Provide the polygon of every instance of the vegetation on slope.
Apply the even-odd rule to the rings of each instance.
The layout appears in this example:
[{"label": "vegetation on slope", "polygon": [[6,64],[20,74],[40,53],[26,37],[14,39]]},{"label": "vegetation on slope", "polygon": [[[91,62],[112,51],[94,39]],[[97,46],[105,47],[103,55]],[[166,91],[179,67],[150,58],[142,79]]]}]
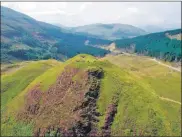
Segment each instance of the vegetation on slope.
[{"label": "vegetation on slope", "polygon": [[108,56],[104,58],[104,59],[108,60],[114,64],[118,66],[122,69],[127,70],[131,74],[141,81],[143,81],[151,86],[159,96],[171,99],[176,101],[181,102],[181,79],[180,72],[177,72],[167,67],[161,65],[151,60],[150,59],[150,58],[142,56],[130,56],[121,54],[117,56]]},{"label": "vegetation on slope", "polygon": [[68,58],[72,57],[80,53],[90,53],[96,56],[102,56],[108,52],[108,51],[85,45],[85,41],[89,40],[89,43],[94,45],[97,44],[106,44],[110,41],[97,38],[93,38],[88,35],[72,34],[65,30],[53,25],[38,21],[28,16],[5,7],[1,7],[1,58],[2,62],[11,62],[15,60],[30,60],[47,59],[52,58],[60,60],[64,60]]},{"label": "vegetation on slope", "polygon": [[[1,114],[5,114],[3,113],[7,111],[7,104],[11,104],[12,100],[16,98],[30,83],[40,75],[54,66],[60,64],[59,62],[52,60],[47,60],[48,61],[27,62],[19,63],[11,65],[6,65],[4,69],[5,74],[1,75]],[[10,117],[8,116],[2,115],[1,120],[1,124],[2,128],[1,133],[3,135],[10,136],[14,135],[21,136],[23,135],[28,136],[32,135],[32,130],[33,126],[30,122],[30,124],[26,124],[22,122],[18,122],[18,123],[14,121],[14,117]],[[12,104],[12,106],[16,106],[16,104]],[[18,104],[21,105],[17,107],[19,107],[24,104]],[[10,108],[11,111],[14,108]],[[9,67],[11,66],[11,70]],[[3,123],[4,121],[5,119],[5,123]],[[16,67],[19,66],[18,68]]]},{"label": "vegetation on slope", "polygon": [[[25,88],[18,91],[15,98],[13,98],[4,104],[5,109],[2,113],[2,135],[19,135],[26,131],[31,135],[47,135],[49,136],[54,135],[58,136],[63,135],[68,135],[81,136],[92,135],[96,136],[101,135],[105,136],[108,135],[122,136],[147,135],[157,136],[168,135],[180,135],[180,105],[168,101],[166,106],[166,100],[161,100],[158,93],[154,87],[136,75],[131,74],[130,70],[120,68],[112,64],[108,60],[102,61],[97,59],[89,55],[81,54],[59,65],[53,67],[40,75],[35,79]],[[7,89],[3,92],[5,93],[10,89]],[[8,91],[7,95],[12,96]],[[25,68],[22,68],[17,71],[23,70]],[[30,123],[25,126],[26,122]]]},{"label": "vegetation on slope", "polygon": [[155,57],[169,61],[180,61],[181,59],[181,40],[175,35],[181,35],[181,29],[175,29],[177,30],[166,31],[164,32],[154,33],[129,39],[117,40],[115,42],[117,47],[130,52],[135,52],[141,54],[150,56]]},{"label": "vegetation on slope", "polygon": [[[181,82],[180,73],[169,69],[169,68],[160,65],[152,61],[145,57],[135,56],[120,55],[116,56],[107,56],[105,59],[120,67],[121,69],[126,71],[131,75],[133,76],[135,80],[139,83],[144,84],[144,86],[149,86],[145,88],[149,89],[154,91],[157,96],[161,97],[160,96],[171,99],[178,102],[181,102]],[[134,89],[130,88],[132,89],[128,94],[132,91],[132,95],[128,95],[128,98],[134,97],[130,103],[130,99],[127,99],[128,103],[126,107],[124,107],[124,100],[126,99],[121,99],[120,105],[121,103],[122,105],[118,107],[118,111],[120,109],[116,115],[116,119],[113,124],[113,130],[118,134],[116,135],[121,134],[121,131],[115,129],[121,129],[118,127],[127,126],[123,120],[122,121],[122,117],[129,116],[130,118],[133,113],[134,118],[138,117],[138,114],[136,114],[137,110],[141,104],[140,103],[141,99],[150,101],[148,97],[148,95],[145,97],[139,96],[141,93],[135,95],[136,92],[137,94],[137,88]],[[170,127],[173,132],[180,133],[180,110],[180,106],[178,103],[174,103],[167,100],[155,100],[154,97],[152,101],[151,99],[152,106],[153,102],[157,102],[156,107],[161,105],[162,107],[161,111],[165,116],[169,118],[169,121],[174,121],[170,123]],[[135,106],[133,105],[137,103],[138,107],[134,109],[136,110],[126,114],[121,113],[124,112],[121,110],[126,109],[127,111],[127,106]],[[141,127],[140,131],[134,130],[133,129],[132,134],[128,131],[131,131],[130,129],[126,130],[126,134],[129,135],[135,135],[139,133],[137,132],[143,132]],[[146,119],[144,115],[137,119],[141,119],[139,120]],[[132,86],[133,88],[137,85],[135,84],[136,85]],[[134,125],[139,129],[138,128],[139,126]],[[153,129],[149,129],[150,132]],[[146,111],[144,110],[139,113]],[[145,124],[142,125],[146,125],[146,122]],[[165,132],[167,132],[166,129]],[[139,99],[136,98],[141,98]],[[146,104],[148,103],[143,103]],[[172,134],[175,135],[177,134]]]},{"label": "vegetation on slope", "polygon": [[31,61],[27,61],[19,63],[5,64],[1,64],[1,75],[5,75],[6,73],[10,74],[9,73],[13,72],[26,65],[29,63],[31,63]]},{"label": "vegetation on slope", "polygon": [[1,100],[1,105],[3,109],[4,105],[15,97],[23,90],[37,77],[42,74],[47,70],[51,68],[54,64],[53,64],[49,61],[36,61],[38,62],[33,62],[24,66],[24,67],[14,72],[6,74],[1,76],[2,83],[1,90],[1,95],[3,96]]}]

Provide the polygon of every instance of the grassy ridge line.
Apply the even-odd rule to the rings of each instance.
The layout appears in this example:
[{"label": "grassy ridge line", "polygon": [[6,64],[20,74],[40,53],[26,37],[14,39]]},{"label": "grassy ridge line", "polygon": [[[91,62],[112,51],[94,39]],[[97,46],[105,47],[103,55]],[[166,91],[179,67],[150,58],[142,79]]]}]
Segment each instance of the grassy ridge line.
[{"label": "grassy ridge line", "polygon": [[[4,114],[2,119],[1,119],[3,122],[1,132],[2,130],[2,135],[11,135],[9,136],[16,135],[23,135],[32,136],[33,134],[33,126],[31,123],[27,125],[24,124],[20,122],[17,122],[15,119],[16,112],[24,105],[24,97],[25,95],[29,90],[37,85],[39,86],[42,92],[46,91],[50,86],[54,84],[57,78],[61,73],[65,66],[70,65],[71,65],[75,62],[80,61],[84,63],[85,60],[88,61],[92,62],[95,61],[95,58],[89,55],[83,59],[84,58],[80,57],[84,55],[82,55],[72,58],[63,64],[62,63],[54,66],[54,67],[48,70],[41,75],[39,76],[32,82],[27,86],[25,90],[24,90],[19,94],[11,101],[7,104],[7,113],[3,113],[7,115],[7,117],[6,118]],[[79,66],[81,67],[83,65],[78,65],[79,68]],[[77,66],[77,62],[75,65]]]},{"label": "grassy ridge line", "polygon": [[7,105],[8,113],[11,112],[18,110],[24,103],[25,99],[24,101],[24,96],[25,96],[27,92],[36,86],[38,86],[42,92],[46,91],[53,83],[54,85],[54,83],[61,72],[63,70],[64,66],[61,64],[57,64],[59,65],[52,67],[54,68],[51,68],[35,78],[31,83],[29,83],[25,89],[10,102]]},{"label": "grassy ridge line", "polygon": [[18,70],[12,73],[8,74],[5,75],[1,77],[2,82],[1,93],[2,97],[1,104],[3,108],[9,101],[10,101],[15,97],[28,86],[28,84],[32,82],[35,78],[43,73],[47,70],[51,68],[54,64],[52,63],[51,65],[51,61],[36,61],[38,62],[33,62]]},{"label": "grassy ridge line", "polygon": [[[148,62],[148,60],[142,60],[142,64],[140,59],[137,63],[137,61],[127,57],[123,57],[126,62],[127,63],[123,64],[122,59],[114,57],[112,63],[106,60],[102,61],[98,60],[92,56],[86,55],[79,55],[61,64],[56,66],[46,71],[41,75],[31,82],[31,84],[29,85],[8,104],[9,110],[18,110],[24,102],[24,95],[32,88],[38,84],[42,92],[46,91],[52,84],[54,84],[57,77],[67,65],[71,65],[80,69],[86,69],[94,67],[102,68],[104,72],[103,80],[102,78],[101,82],[100,93],[97,103],[98,108],[98,112],[101,113],[101,117],[99,117],[99,121],[98,126],[100,129],[105,123],[106,114],[109,105],[115,102],[115,95],[119,98],[117,109],[117,113],[112,124],[111,129],[111,135],[115,136],[124,135],[138,135],[144,130],[149,133],[146,135],[176,135],[180,134],[180,126],[177,124],[180,124],[178,117],[180,116],[180,106],[174,103],[168,102],[159,98],[158,94],[152,84],[148,83],[146,80],[146,75],[152,77],[160,76],[162,73],[156,73],[156,70],[161,72],[167,69],[162,68],[157,65],[153,62]],[[122,68],[116,65],[114,61],[120,62],[124,67]],[[145,71],[141,71],[141,68],[145,68]],[[132,131],[136,129],[137,127],[136,133]],[[150,69],[153,65],[155,68]],[[176,76],[176,72],[174,76],[172,77]],[[6,128],[6,125],[3,126]],[[134,64],[135,66],[131,66]],[[165,80],[161,80],[162,82]],[[176,83],[179,84],[179,82]]]},{"label": "grassy ridge line", "polygon": [[[40,72],[41,73],[36,73],[35,78],[35,79],[29,82],[28,83],[29,79],[26,79],[27,84],[24,90],[23,88],[22,88],[18,90],[18,91],[17,95],[6,103],[3,110],[1,110],[2,117],[1,122],[2,129],[1,130],[2,135],[9,136],[23,136],[21,135],[28,136],[32,136],[33,134],[33,124],[31,123],[27,124],[20,122],[18,122],[15,120],[16,110],[22,109],[21,108],[24,104],[24,96],[30,88],[38,84],[42,81],[47,81],[43,84],[45,84],[45,87],[43,86],[45,88],[49,86],[48,84],[52,82],[53,84],[54,82],[54,78],[51,77],[51,74],[56,72],[58,71],[52,71],[56,66],[60,67],[62,63],[54,60],[42,60],[44,61],[39,61],[31,63],[28,65],[26,66],[32,66],[32,69],[27,70],[27,73],[25,74],[31,74],[36,72]],[[24,71],[26,67],[22,68],[17,71]],[[50,73],[50,75],[45,75],[48,70]],[[11,94],[7,94],[8,97],[12,95]],[[2,93],[2,98],[6,97],[5,96],[4,97]],[[37,67],[40,66],[42,67]],[[16,71],[15,74],[17,73]]]},{"label": "grassy ridge line", "polygon": [[153,88],[158,95],[167,98],[180,102],[181,100],[181,78],[178,72],[171,70],[168,68],[164,66],[162,66],[155,62],[150,60],[147,58],[139,56],[130,56],[124,55],[112,56],[110,55],[101,60],[108,60],[114,64],[115,64],[121,68],[127,70],[131,73],[130,74],[134,75],[147,83]]},{"label": "grassy ridge line", "polygon": [[91,62],[95,61],[95,58],[89,55],[87,55],[87,58],[82,59],[82,57],[80,57],[85,55],[86,54],[81,54],[83,55],[78,56],[75,57],[70,59],[63,64],[59,62],[59,63],[52,68],[46,71],[40,75],[27,85],[27,87],[18,95],[10,102],[7,105],[8,109],[7,107],[8,112],[7,110],[8,113],[18,110],[21,105],[24,104],[24,95],[31,89],[36,86],[39,86],[40,90],[43,92],[47,90],[50,86],[54,84],[57,78],[61,73],[65,66],[74,63],[72,62],[83,61],[93,61]]},{"label": "grassy ridge line", "polygon": [[[1,78],[3,75],[3,77],[7,75],[11,74],[22,68],[31,63],[35,63],[38,61],[24,61],[22,62],[17,62],[16,64],[16,62],[12,64],[1,64]],[[40,63],[49,63],[47,64],[53,66],[57,65],[58,61],[57,61],[53,59],[48,59],[50,60],[39,60]]]},{"label": "grassy ridge line", "polygon": [[[167,133],[171,135],[175,135],[175,132],[171,131],[170,122],[174,123],[173,119],[167,119],[168,114],[163,113],[163,110],[167,110],[157,102],[161,101],[160,100],[154,89],[151,88],[151,86],[139,77],[138,78],[134,75],[132,75],[128,70],[124,69],[121,70],[120,68],[114,65],[107,63],[107,67],[102,66],[104,69],[104,77],[101,83],[101,87],[100,94],[98,101],[98,109],[101,115],[98,126],[101,130],[105,123],[105,119],[107,116],[107,112],[108,106],[114,102],[113,97],[119,93],[119,101],[117,109],[117,113],[114,119],[111,129],[111,135],[114,136],[125,135],[123,136],[130,135],[136,135],[130,131],[137,127],[136,134],[139,135],[140,130],[147,130],[145,126],[141,126],[146,124],[152,129],[147,129],[151,132],[145,135],[156,135],[151,130],[158,130],[156,134],[163,135]],[[151,116],[149,115],[155,115],[152,113],[156,113],[156,116],[152,116],[151,121],[157,121],[156,125],[148,120]],[[134,127],[131,125],[136,124]],[[162,123],[158,122],[162,120]],[[108,61],[103,61],[106,62]],[[171,112],[166,112],[169,113]]]},{"label": "grassy ridge line", "polygon": [[[163,121],[163,123],[157,123],[156,127],[154,128],[158,128],[161,126],[163,127],[160,132],[162,132],[159,134],[165,134],[162,130],[168,129],[170,127],[166,125],[170,124],[169,123],[165,117],[161,109],[161,105],[157,105],[157,103],[159,99],[158,95],[154,92],[155,91],[149,87],[151,86],[147,84],[142,81],[140,81],[130,74],[127,70],[121,69],[115,65],[112,64],[107,61],[100,61],[92,59],[85,57],[86,58],[77,59],[81,56],[77,56],[77,58],[72,59],[77,62],[74,65],[78,66],[79,68],[92,67],[98,67],[103,68],[104,72],[104,76],[102,80],[101,81],[101,86],[99,98],[97,102],[98,108],[99,113],[101,113],[101,117],[99,117],[99,121],[98,126],[100,129],[104,126],[105,118],[107,117],[106,113],[109,105],[114,102],[113,98],[118,92],[120,97],[119,97],[122,102],[118,103],[118,108],[123,104],[127,106],[128,107],[130,111],[128,112],[133,120],[134,120],[137,114],[141,117],[145,116],[143,117],[147,118],[142,121],[141,122],[139,118],[138,125],[142,125],[146,123],[148,117],[150,117],[147,110],[150,109],[154,111],[159,116],[153,119],[159,119]],[[117,134],[118,125],[116,124],[114,127],[113,131],[113,135],[121,135],[121,134]],[[122,125],[121,125],[119,129],[122,130],[120,129],[127,128]],[[119,109],[118,112],[126,112],[122,109]],[[120,116],[119,123],[122,123],[122,120]],[[125,118],[126,121],[130,119],[131,118]],[[130,102],[134,102],[131,105]],[[151,125],[149,126],[153,126],[155,125]]]},{"label": "grassy ridge line", "polygon": [[23,61],[25,62],[10,64],[2,64],[1,67],[1,76],[4,75],[12,73],[25,66],[29,63],[33,62],[31,61]]},{"label": "grassy ridge line", "polygon": [[11,112],[15,111],[19,109],[19,106],[23,106],[21,105],[24,104],[24,95],[31,89],[36,86],[39,86],[40,90],[44,92],[45,91],[53,84],[54,84],[57,78],[61,73],[65,66],[77,61],[78,60],[88,61],[92,61],[96,60],[91,56],[87,56],[89,57],[83,59],[80,57],[81,55],[70,59],[63,64],[62,63],[58,64],[52,68],[46,71],[39,76],[33,81],[27,85],[27,87],[18,95],[10,102],[7,105],[9,109],[8,108],[8,113]]},{"label": "grassy ridge line", "polygon": [[[107,82],[108,83],[104,82],[104,84],[101,89],[101,98],[102,107],[101,112],[107,109],[107,105],[113,101],[111,97],[107,97],[114,95],[114,93],[120,92],[119,98],[118,109],[117,113],[114,120],[112,127],[112,135],[130,135],[134,135],[134,133],[130,133],[131,126],[129,130],[125,129],[124,133],[122,133],[117,129],[123,129],[124,127],[127,128],[127,121],[129,122],[132,118],[134,123],[136,116],[138,117],[137,122],[135,122],[139,125],[136,125],[137,129],[140,129],[135,133],[138,134],[139,130],[146,127],[142,127],[141,125],[146,125],[147,116],[150,119],[150,115],[147,110],[151,110],[158,114],[157,115],[156,120],[159,119],[163,120],[163,125],[165,128],[165,130],[160,132],[159,134],[163,135],[167,133],[167,132],[171,135],[175,135],[180,133],[179,128],[175,127],[176,122],[180,124],[180,119],[175,118],[180,116],[178,112],[175,110],[180,110],[180,106],[175,104],[173,105],[170,101],[170,105],[164,107],[164,106],[161,102],[159,97],[154,90],[151,85],[147,83],[147,82],[136,75],[131,75],[131,74],[128,69],[126,70],[121,69],[123,73],[121,75],[121,70],[120,68],[117,72],[116,69],[117,67],[112,66],[111,72],[114,72],[112,78],[114,79],[112,80],[108,77],[104,78]],[[104,123],[104,117],[106,116],[101,116],[100,123],[99,123],[101,127]],[[154,129],[156,128],[156,129],[162,126],[159,122],[157,125],[153,125]],[[113,81],[115,87],[110,87],[110,85]],[[169,118],[169,115],[173,115],[174,116]],[[148,63],[143,65],[148,66]],[[116,81],[120,81],[118,84]],[[105,87],[103,91],[103,89],[104,85]],[[104,96],[107,92],[108,94]],[[174,111],[177,112],[173,114]],[[177,130],[178,131],[173,131],[173,130]],[[119,76],[120,76],[120,80],[119,80]],[[125,76],[124,74],[125,71]],[[103,114],[105,113],[100,113]]]},{"label": "grassy ridge line", "polygon": [[2,106],[6,105],[6,103],[12,99],[18,94],[32,81],[39,75],[49,68],[48,66],[43,66],[43,64],[39,63],[34,63],[29,65],[28,65],[24,68],[19,70],[16,72],[12,74],[7,75],[3,77],[2,78],[2,82],[1,93],[2,97],[1,104]]}]

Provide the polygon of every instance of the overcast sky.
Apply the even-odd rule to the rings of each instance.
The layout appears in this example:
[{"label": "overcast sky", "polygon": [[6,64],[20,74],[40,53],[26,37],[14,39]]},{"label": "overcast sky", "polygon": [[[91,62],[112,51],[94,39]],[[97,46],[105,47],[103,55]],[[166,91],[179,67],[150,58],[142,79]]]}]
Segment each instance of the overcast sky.
[{"label": "overcast sky", "polygon": [[181,24],[181,2],[1,2],[1,5],[11,8],[17,11],[22,12],[38,20],[50,23],[57,23],[61,24],[65,26],[79,26],[87,24],[98,23],[115,23],[130,24],[136,26],[156,25],[156,26],[168,28],[180,28]]}]

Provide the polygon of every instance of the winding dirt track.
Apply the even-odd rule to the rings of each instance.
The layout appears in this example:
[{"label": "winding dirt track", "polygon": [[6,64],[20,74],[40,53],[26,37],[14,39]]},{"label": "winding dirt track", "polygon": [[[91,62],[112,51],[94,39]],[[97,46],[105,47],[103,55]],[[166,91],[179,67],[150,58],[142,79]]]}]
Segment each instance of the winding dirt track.
[{"label": "winding dirt track", "polygon": [[179,104],[180,106],[181,104],[182,103],[168,98],[162,97],[158,97],[162,100],[164,100],[168,101]]},{"label": "winding dirt track", "polygon": [[176,71],[180,72],[182,71],[178,68],[173,67],[169,65],[163,63],[159,61],[154,58],[155,59],[149,59],[156,62],[161,65],[165,66],[171,69]]},{"label": "winding dirt track", "polygon": [[[181,72],[181,70],[177,68],[171,66],[163,63],[158,60],[154,58],[152,59],[148,59],[156,62],[159,64],[169,68],[176,71]],[[163,97],[159,97],[161,100],[165,100],[171,102],[176,103],[180,105],[181,105],[181,102],[177,101],[167,98]],[[136,55],[123,52],[122,51],[123,54],[132,56],[136,56]]]},{"label": "winding dirt track", "polygon": [[[176,71],[181,72],[181,69],[180,68],[176,68],[169,65],[165,64],[161,62],[155,58],[151,59],[150,57],[149,60],[151,60],[155,62],[156,62],[161,65],[169,68]],[[138,56],[136,55],[124,52],[122,52],[123,54],[131,56]]]}]

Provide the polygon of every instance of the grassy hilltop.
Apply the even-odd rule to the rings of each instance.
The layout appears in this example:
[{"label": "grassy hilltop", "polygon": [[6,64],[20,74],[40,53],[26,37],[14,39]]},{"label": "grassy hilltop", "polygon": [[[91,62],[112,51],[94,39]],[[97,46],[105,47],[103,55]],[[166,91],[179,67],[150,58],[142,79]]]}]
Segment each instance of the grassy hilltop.
[{"label": "grassy hilltop", "polygon": [[180,107],[180,72],[170,71],[170,69],[140,57],[136,59],[128,56],[117,56],[113,57],[107,56],[106,58],[98,59],[92,56],[84,54],[80,54],[64,62],[59,62],[54,60],[50,60],[26,62],[9,66],[7,65],[2,68],[3,72],[1,78],[2,83],[1,90],[1,128],[1,133],[3,136],[12,135],[16,136],[20,135],[51,136],[71,135],[78,136],[94,135],[131,136],[139,135],[166,136],[168,135],[176,136],[181,134],[181,127],[180,118],[181,114]]}]

